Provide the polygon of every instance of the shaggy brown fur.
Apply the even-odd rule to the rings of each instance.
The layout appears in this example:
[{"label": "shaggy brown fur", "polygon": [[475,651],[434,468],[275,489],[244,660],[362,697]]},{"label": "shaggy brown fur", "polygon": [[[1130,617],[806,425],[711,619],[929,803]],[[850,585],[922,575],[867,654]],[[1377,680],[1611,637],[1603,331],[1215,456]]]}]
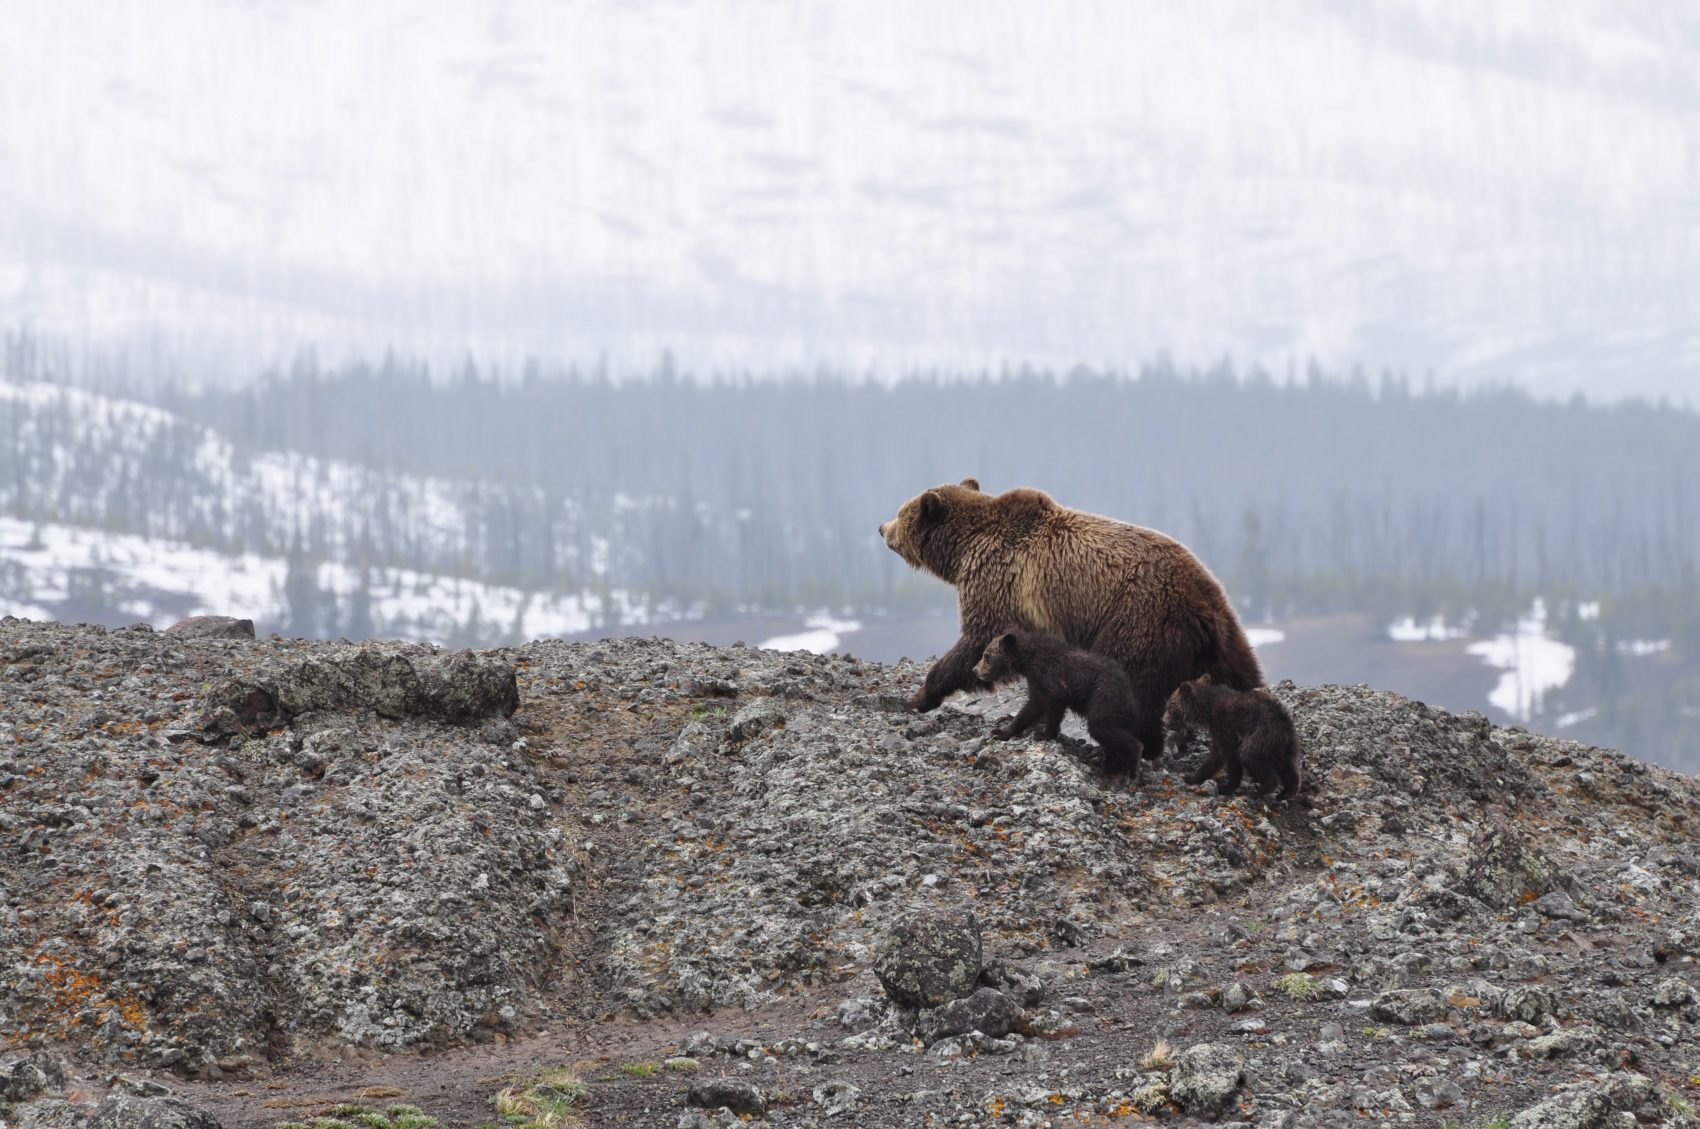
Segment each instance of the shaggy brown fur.
[{"label": "shaggy brown fur", "polygon": [[934,665],[910,705],[922,711],[934,709],[953,691],[985,688],[972,669],[989,642],[1009,624],[1052,633],[1121,664],[1132,684],[1139,713],[1138,736],[1146,757],[1159,757],[1163,746],[1162,711],[1170,692],[1182,682],[1209,672],[1221,684],[1249,690],[1263,684],[1259,664],[1219,583],[1187,548],[1162,533],[1060,506],[1038,489],[1014,489],[997,496],[983,493],[973,479],[928,490],[903,504],[895,518],[879,526],[886,545],[914,567],[923,569],[958,588],[961,637]]},{"label": "shaggy brown fur", "polygon": [[1265,689],[1242,691],[1214,684],[1209,675],[1181,684],[1170,696],[1163,722],[1183,741],[1193,728],[1202,727],[1210,733],[1211,751],[1199,769],[1187,781],[1199,785],[1226,767],[1226,776],[1218,791],[1225,795],[1235,791],[1248,771],[1267,795],[1279,788],[1279,798],[1285,799],[1296,793],[1302,784],[1300,743],[1292,720],[1284,705]]},{"label": "shaggy brown fur", "polygon": [[1106,773],[1136,776],[1142,747],[1135,734],[1137,713],[1132,687],[1121,667],[1108,658],[1072,647],[1053,634],[1012,629],[993,639],[972,671],[978,678],[992,685],[1022,677],[1026,680],[1029,698],[1016,715],[999,724],[991,734],[998,739],[1017,738],[1042,719],[1042,737],[1056,739],[1066,711],[1072,709],[1086,719],[1089,733],[1104,751]]}]

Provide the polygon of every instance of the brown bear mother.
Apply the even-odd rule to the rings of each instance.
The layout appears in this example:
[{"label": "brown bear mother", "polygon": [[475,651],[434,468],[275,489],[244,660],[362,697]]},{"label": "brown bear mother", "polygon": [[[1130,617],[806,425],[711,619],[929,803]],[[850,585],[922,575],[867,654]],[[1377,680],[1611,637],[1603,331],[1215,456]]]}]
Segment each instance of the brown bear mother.
[{"label": "brown bear mother", "polygon": [[972,672],[989,642],[1009,624],[1060,635],[1070,643],[1114,659],[1126,668],[1139,708],[1138,736],[1147,757],[1159,757],[1163,748],[1162,718],[1168,697],[1178,684],[1207,673],[1219,684],[1246,690],[1263,684],[1260,667],[1219,582],[1185,546],[1160,532],[1061,506],[1040,490],[1020,488],[995,496],[982,492],[974,479],[930,489],[904,503],[896,517],[878,528],[888,547],[912,566],[929,572],[958,589],[961,638],[933,667],[909,705],[923,712],[935,709],[955,690],[989,688]]}]

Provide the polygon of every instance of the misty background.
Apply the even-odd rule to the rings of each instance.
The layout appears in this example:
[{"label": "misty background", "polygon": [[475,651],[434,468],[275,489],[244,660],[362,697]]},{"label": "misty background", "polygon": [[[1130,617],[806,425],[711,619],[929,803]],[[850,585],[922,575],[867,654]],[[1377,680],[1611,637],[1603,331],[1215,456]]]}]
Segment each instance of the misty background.
[{"label": "misty background", "polygon": [[116,624],[206,612],[253,616],[264,631],[472,643],[630,632],[922,658],[954,640],[952,590],[901,565],[873,533],[907,496],[972,473],[990,489],[1038,485],[1065,503],[1162,529],[1189,544],[1228,585],[1272,678],[1365,682],[1691,769],[1700,767],[1700,414],[1700,14],[1684,3],[1276,4],[943,4],[285,4],[229,1],[165,5],[10,4],[0,78],[0,613]]}]

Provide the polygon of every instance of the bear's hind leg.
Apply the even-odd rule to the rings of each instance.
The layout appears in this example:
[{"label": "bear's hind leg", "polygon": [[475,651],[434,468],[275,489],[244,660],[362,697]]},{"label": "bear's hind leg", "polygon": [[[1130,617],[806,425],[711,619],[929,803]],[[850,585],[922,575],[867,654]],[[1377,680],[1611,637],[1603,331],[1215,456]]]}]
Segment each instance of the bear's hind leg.
[{"label": "bear's hind leg", "polygon": [[1088,719],[1088,734],[1103,748],[1105,773],[1112,775],[1125,775],[1134,780],[1138,777],[1141,751],[1140,742],[1131,729],[1119,719],[1096,717]]}]

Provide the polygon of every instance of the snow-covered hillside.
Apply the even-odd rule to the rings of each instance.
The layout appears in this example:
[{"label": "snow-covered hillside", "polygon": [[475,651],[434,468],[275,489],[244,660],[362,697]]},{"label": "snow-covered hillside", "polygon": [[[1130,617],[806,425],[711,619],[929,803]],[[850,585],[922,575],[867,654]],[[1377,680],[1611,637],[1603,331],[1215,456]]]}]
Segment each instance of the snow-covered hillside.
[{"label": "snow-covered hillside", "polygon": [[28,0],[8,6],[0,74],[0,324],[66,334],[96,350],[130,344],[135,371],[176,359],[207,378],[242,376],[308,342],[376,354],[386,347],[513,360],[527,353],[645,364],[669,346],[687,366],[831,361],[893,368],[920,362],[1136,363],[1165,349],[1181,359],[1383,365],[1449,378],[1518,380],[1544,390],[1688,392],[1700,357],[1700,15],[1685,0],[1503,0],[1489,5],[1391,2],[983,3],[972,8],[894,0],[849,4],[515,0],[489,7],[392,0],[318,6],[199,0],[164,6]]},{"label": "snow-covered hillside", "polygon": [[[290,608],[290,565],[285,559],[254,554],[226,554],[182,544],[86,528],[0,517],[0,614],[38,620],[111,620],[147,622],[162,628],[185,616],[211,614],[253,618],[262,630],[286,628],[299,610]],[[307,566],[307,578],[321,607],[330,606],[335,626],[344,628],[363,615],[361,635],[435,642],[491,643],[571,634],[599,628],[650,623],[650,610],[623,593],[555,595],[396,568],[360,569],[336,562]],[[668,608],[666,618],[680,618]]]},{"label": "snow-covered hillside", "polygon": [[[404,638],[481,641],[554,635],[691,614],[677,603],[637,598],[609,584],[610,565],[618,563],[608,537],[577,522],[577,501],[534,497],[535,492],[393,472],[294,452],[247,452],[217,432],[151,405],[56,386],[0,382],[0,513],[0,556],[0,614],[59,619],[139,619],[163,625],[190,613],[238,614],[304,634],[370,633]],[[550,568],[520,571],[513,547],[494,531],[516,523],[514,494],[537,503]],[[614,531],[646,514],[646,501],[616,495],[602,528]],[[495,578],[523,572],[528,584],[499,583]]]},{"label": "snow-covered hillside", "polygon": [[224,436],[150,405],[45,383],[0,384],[0,421],[5,422],[9,448],[0,454],[0,507],[56,521],[68,519],[165,538],[286,550],[299,546],[333,558],[353,559],[362,533],[373,521],[396,526],[390,533],[421,546],[426,559],[462,553],[473,522],[460,496],[465,488],[442,480],[382,472],[350,463],[285,452],[241,454]]}]

